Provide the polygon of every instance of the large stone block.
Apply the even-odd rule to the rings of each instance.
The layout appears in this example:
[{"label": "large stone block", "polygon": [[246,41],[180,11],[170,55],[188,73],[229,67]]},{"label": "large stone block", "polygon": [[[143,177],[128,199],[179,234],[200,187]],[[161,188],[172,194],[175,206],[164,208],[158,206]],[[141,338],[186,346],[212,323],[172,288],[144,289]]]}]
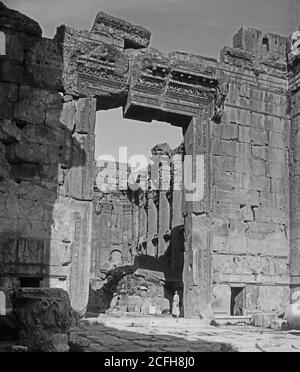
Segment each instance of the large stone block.
[{"label": "large stone block", "polygon": [[79,200],[92,200],[92,196],[94,180],[94,158],[95,136],[91,134],[85,135],[76,133],[72,138],[72,151],[70,161],[70,169],[65,172],[64,183],[61,188],[61,194],[65,196],[70,196]]},{"label": "large stone block", "polygon": [[213,301],[212,303],[214,314],[217,315],[229,316],[230,314],[231,290],[229,285],[214,285],[213,288]]},{"label": "large stone block", "polygon": [[62,56],[57,43],[50,39],[44,39],[35,40],[26,39],[26,47],[25,62],[27,70],[32,75],[32,85],[37,86],[41,88],[59,91],[63,90],[62,77],[63,63]]},{"label": "large stone block", "polygon": [[6,34],[6,56],[8,59],[23,62],[24,60],[25,39],[25,35],[21,34],[13,34],[10,33]]},{"label": "large stone block", "polygon": [[21,328],[20,336],[22,340],[31,352],[57,352],[61,351],[65,352],[69,351],[68,343],[68,335],[72,320],[72,315],[70,301],[66,292],[60,289],[27,289],[16,290],[12,293],[13,311]]},{"label": "large stone block", "polygon": [[285,308],[287,303],[289,303],[290,295],[290,291],[289,287],[261,286],[260,288],[259,286],[258,300],[257,304],[259,309],[263,312],[268,313],[276,313],[280,315],[284,314]]},{"label": "large stone block", "polygon": [[122,20],[111,16],[103,12],[99,12],[96,17],[94,25],[93,24],[92,32],[96,33],[105,34],[110,34],[113,36],[117,36],[125,41],[125,48],[134,48],[136,49],[145,48],[149,46],[151,36],[151,32],[143,27],[134,25]]},{"label": "large stone block", "polygon": [[[61,96],[57,93],[53,93],[47,90],[39,89],[28,86],[21,86],[19,92],[19,98],[18,102],[15,106],[15,110],[14,115],[15,120],[22,123],[27,123],[44,124],[46,121],[46,114],[47,110],[55,108],[59,113],[62,108],[62,103]],[[58,120],[58,117],[55,119]]]},{"label": "large stone block", "polygon": [[1,101],[0,110],[0,120],[3,119],[13,119],[14,105],[17,101],[18,97],[18,88],[17,84],[8,83],[0,82],[0,103]]},{"label": "large stone block", "polygon": [[50,164],[50,152],[54,149],[38,144],[33,144],[27,145],[29,144],[25,143],[14,143],[8,146],[6,152],[6,157],[9,163],[19,163],[23,162],[27,163],[44,164]]}]

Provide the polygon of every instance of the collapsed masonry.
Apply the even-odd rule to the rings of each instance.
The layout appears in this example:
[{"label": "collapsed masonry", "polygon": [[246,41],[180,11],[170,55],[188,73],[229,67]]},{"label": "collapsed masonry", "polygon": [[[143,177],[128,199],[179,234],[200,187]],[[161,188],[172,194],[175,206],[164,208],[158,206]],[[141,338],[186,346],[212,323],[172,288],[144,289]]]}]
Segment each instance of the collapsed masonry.
[{"label": "collapsed masonry", "polygon": [[[89,300],[98,306],[93,297],[101,280],[103,265],[118,262],[114,266],[127,267],[126,254],[122,254],[120,266],[120,249],[112,250],[116,242],[108,239],[105,232],[106,205],[104,200],[100,211],[92,206],[100,195],[94,194],[95,111],[123,107],[125,118],[147,121],[160,120],[182,128],[186,155],[205,156],[204,196],[201,201],[189,199],[187,190],[179,196],[175,207],[169,210],[171,222],[156,231],[145,230],[142,235],[133,233],[131,252],[141,246],[143,252],[129,256],[136,262],[145,261],[146,271],[156,271],[156,280],[163,284],[164,290],[155,295],[161,299],[161,310],[166,293],[182,286],[184,315],[188,317],[210,317],[214,313],[233,314],[263,312],[283,313],[292,293],[300,287],[299,167],[298,134],[300,103],[300,59],[291,54],[286,58],[291,46],[288,38],[243,28],[234,37],[233,48],[225,47],[221,52],[221,61],[181,52],[163,54],[149,46],[151,33],[142,27],[133,25],[100,12],[91,31],[78,31],[65,26],[59,27],[53,40],[43,38],[41,29],[36,22],[0,3],[0,270],[0,289],[7,294],[11,289],[21,287],[59,287],[68,291],[73,308],[85,314]],[[151,205],[158,216],[166,213],[162,205],[170,206],[169,195],[159,193],[158,210],[154,199]],[[135,227],[150,212],[129,200],[135,214]],[[173,245],[162,235],[176,227],[180,237],[175,235]],[[165,270],[165,257],[171,266],[178,267],[178,275],[174,277]],[[109,230],[121,246],[120,232],[117,226]],[[173,260],[176,249],[181,250],[182,262]],[[144,271],[139,277],[148,283],[154,280],[154,273],[148,281]],[[149,268],[149,256],[154,258],[155,267]],[[134,266],[134,270],[145,270],[141,263]],[[142,292],[145,285],[137,283]],[[156,233],[158,242],[153,244]]]}]

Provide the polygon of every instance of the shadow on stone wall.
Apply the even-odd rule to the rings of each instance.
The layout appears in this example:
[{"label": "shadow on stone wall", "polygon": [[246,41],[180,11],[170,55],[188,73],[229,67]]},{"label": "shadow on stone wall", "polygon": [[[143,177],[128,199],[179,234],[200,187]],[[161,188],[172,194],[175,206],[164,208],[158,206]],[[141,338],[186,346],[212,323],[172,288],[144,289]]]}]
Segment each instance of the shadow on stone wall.
[{"label": "shadow on stone wall", "polygon": [[[76,187],[83,189],[81,184],[73,186],[77,175],[72,175],[76,168],[78,175],[86,165],[88,155],[83,144],[85,136],[76,131],[77,121],[77,101],[63,93],[63,60],[61,51],[57,42],[42,38],[42,30],[35,21],[15,11],[8,9],[0,1],[0,15],[1,21],[0,30],[4,32],[6,40],[6,54],[0,56],[0,216],[0,289],[6,293],[7,304],[10,308],[9,293],[12,289],[22,286],[65,286],[67,290],[69,283],[59,283],[67,280],[72,262],[72,245],[74,228],[71,224],[72,199],[76,203]],[[70,215],[64,219],[63,212]]]}]

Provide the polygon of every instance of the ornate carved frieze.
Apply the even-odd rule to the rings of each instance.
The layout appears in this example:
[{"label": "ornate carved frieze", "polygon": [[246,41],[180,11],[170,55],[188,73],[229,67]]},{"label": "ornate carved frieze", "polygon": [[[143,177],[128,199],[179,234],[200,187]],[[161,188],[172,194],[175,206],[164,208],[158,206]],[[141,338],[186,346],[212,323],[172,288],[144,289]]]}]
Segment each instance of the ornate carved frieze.
[{"label": "ornate carved frieze", "polygon": [[[221,75],[212,64],[197,62],[184,61],[176,57],[174,53],[167,57],[157,52],[150,50],[147,54],[138,56],[134,63],[127,103],[125,107],[124,114],[126,118],[148,121],[157,120],[168,121],[175,125],[183,125],[189,122],[189,118],[198,116],[203,108],[208,105],[214,100],[216,104],[215,115],[221,115],[223,105],[227,94],[225,80],[225,75]],[[215,116],[212,111],[211,116]]]},{"label": "ornate carved frieze", "polygon": [[279,56],[274,54],[254,53],[240,49],[236,48],[224,47],[221,52],[221,62],[235,67],[251,70],[255,72],[256,74],[265,73],[280,77],[284,77],[287,72],[287,65],[286,60]]},{"label": "ornate carved frieze", "polygon": [[[118,38],[85,31],[77,31],[71,28],[64,26],[58,28],[55,40],[60,47],[64,61],[63,76],[64,87],[65,93],[75,96],[87,96],[91,95],[108,97],[109,99],[112,94],[117,101],[116,105],[120,106],[120,101],[116,99],[116,95],[126,95],[128,89],[129,73],[129,60],[127,55],[123,51]],[[105,102],[103,104],[105,109]],[[99,109],[104,107],[100,106]]]},{"label": "ornate carved frieze", "polygon": [[96,95],[106,95],[109,93],[113,94],[123,89],[128,82],[128,77],[129,65],[128,58],[115,48],[107,44],[101,43],[87,54],[79,56],[77,60],[78,82],[78,86],[79,90],[87,95],[89,94]]},{"label": "ornate carved frieze", "polygon": [[175,61],[171,68],[171,75],[166,94],[166,100],[165,105],[166,109],[171,111],[189,116],[195,116],[199,115],[199,112],[215,98],[218,82],[216,78],[216,73],[213,67],[198,66],[191,63],[179,61]]}]

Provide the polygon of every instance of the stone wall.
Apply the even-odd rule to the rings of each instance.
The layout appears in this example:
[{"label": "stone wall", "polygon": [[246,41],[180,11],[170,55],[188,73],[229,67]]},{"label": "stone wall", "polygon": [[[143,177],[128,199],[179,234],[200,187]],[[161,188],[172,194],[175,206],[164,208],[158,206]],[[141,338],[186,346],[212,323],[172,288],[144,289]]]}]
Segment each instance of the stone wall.
[{"label": "stone wall", "polygon": [[270,312],[274,311],[282,313],[289,300],[290,266],[290,205],[289,156],[291,124],[288,109],[288,87],[286,57],[286,39],[275,35],[263,34],[257,30],[242,28],[234,38],[234,48],[224,48],[221,53],[221,61],[220,68],[229,75],[230,87],[221,124],[213,124],[213,187],[214,191],[213,230],[213,272],[214,292],[217,309],[222,303],[220,311],[230,314],[230,287],[244,287],[244,299],[245,313],[256,311]]},{"label": "stone wall", "polygon": [[[38,23],[0,4],[0,289],[8,293],[11,288],[28,285],[37,286],[63,287],[69,292],[73,308],[85,313],[91,284],[91,297],[101,288],[101,276],[120,267],[111,278],[113,286],[129,288],[133,297],[142,297],[146,281],[152,282],[151,296],[163,296],[161,289],[168,283],[183,282],[183,301],[186,317],[210,317],[213,311],[229,314],[241,307],[243,313],[262,312],[282,312],[289,301],[291,278],[293,289],[299,287],[297,134],[299,58],[292,58],[287,66],[287,38],[243,27],[234,38],[233,48],[222,49],[220,62],[210,58],[178,52],[166,54],[149,47],[151,33],[147,30],[99,12],[91,31],[78,31],[66,26],[59,27],[53,40],[43,38]],[[200,186],[200,201],[187,190],[143,195],[139,193],[94,194],[94,132],[96,111],[122,107],[126,118],[147,121],[160,120],[182,127],[185,153],[195,161],[187,172],[194,180],[199,170],[204,179]],[[156,262],[167,256],[169,280],[164,268],[158,270]],[[195,167],[196,156],[202,158],[200,166]],[[94,306],[99,307],[99,297],[94,296]],[[183,165],[179,154],[173,162]],[[102,267],[113,262],[115,269]],[[126,306],[134,308],[131,297]],[[148,268],[155,259],[154,271]],[[169,258],[183,256],[183,261]],[[288,108],[292,109],[292,126]],[[121,298],[119,306],[125,306]],[[169,287],[174,292],[175,284]]]},{"label": "stone wall", "polygon": [[[290,157],[290,187],[291,209],[291,244],[290,255],[291,277],[291,283],[292,293],[299,291],[300,285],[300,249],[299,245],[300,241],[299,230],[299,154],[299,139],[300,109],[300,67],[299,58],[300,52],[298,44],[299,42],[299,31],[289,45],[289,52],[288,56],[289,66],[289,90],[290,110],[292,119]],[[293,302],[298,300],[298,295],[296,298],[292,298]]]},{"label": "stone wall", "polygon": [[37,23],[17,12],[8,9],[0,2],[0,29],[5,35],[5,54],[0,56],[0,97],[1,101],[0,120],[0,287],[6,292],[23,284],[46,287],[61,287],[69,291],[73,307],[79,311],[84,311],[86,304],[90,255],[90,229],[92,205],[90,168],[93,164],[94,132],[93,128],[95,116],[91,116],[94,100],[68,96],[63,87],[63,59],[59,44],[53,40],[42,38],[42,31]]}]

